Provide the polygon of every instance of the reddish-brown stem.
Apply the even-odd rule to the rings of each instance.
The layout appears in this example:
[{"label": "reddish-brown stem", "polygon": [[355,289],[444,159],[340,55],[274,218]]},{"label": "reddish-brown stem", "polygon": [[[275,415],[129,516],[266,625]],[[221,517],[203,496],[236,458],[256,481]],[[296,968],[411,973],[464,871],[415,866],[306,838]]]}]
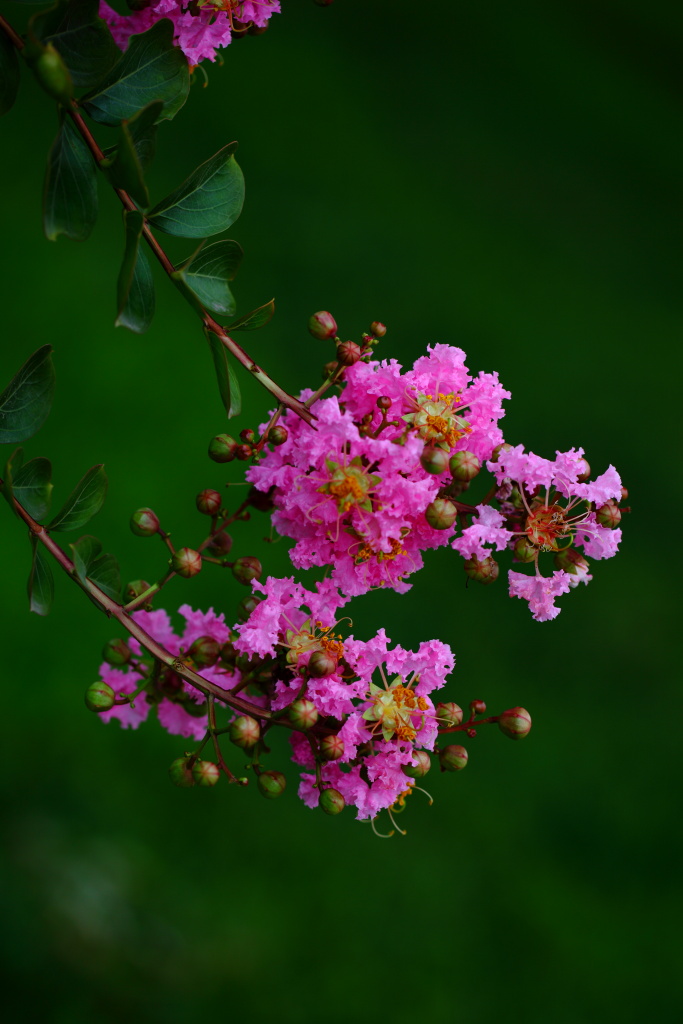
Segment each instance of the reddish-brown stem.
[{"label": "reddish-brown stem", "polygon": [[467,722],[463,722],[459,725],[444,727],[438,729],[439,734],[461,731],[468,731],[483,724],[488,724],[497,722],[500,716],[490,716],[490,717],[479,719],[470,718]]},{"label": "reddish-brown stem", "polygon": [[[205,328],[215,334],[231,355],[277,399],[278,403],[289,408],[312,426],[314,416],[305,405],[282,389],[251,357],[239,344],[229,337],[225,330],[204,309],[202,319]],[[100,169],[107,159],[78,110],[78,103],[72,100],[65,108]],[[173,280],[175,268],[145,220],[143,224],[143,235],[147,244],[167,275]],[[24,48],[25,43],[4,18],[0,16],[0,27],[19,51]],[[125,210],[130,212],[139,210],[128,193],[114,186],[115,192]]]}]

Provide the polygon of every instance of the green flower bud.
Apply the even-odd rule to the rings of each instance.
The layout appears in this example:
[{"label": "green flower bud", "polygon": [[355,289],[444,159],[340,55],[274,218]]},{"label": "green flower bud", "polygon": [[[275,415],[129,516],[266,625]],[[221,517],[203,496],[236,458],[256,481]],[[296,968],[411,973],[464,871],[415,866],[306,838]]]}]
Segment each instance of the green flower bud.
[{"label": "green flower bud", "polygon": [[469,482],[477,476],[481,469],[482,463],[476,455],[468,451],[461,451],[454,454],[449,461],[449,468],[454,479],[463,482]]},{"label": "green flower bud", "polygon": [[259,790],[264,797],[268,799],[275,799],[282,795],[286,787],[286,779],[284,775],[278,771],[269,770],[261,772],[258,776],[257,783]]},{"label": "green flower bud", "polygon": [[235,454],[236,458],[241,461],[247,461],[252,458],[253,452],[252,445],[244,443],[246,444],[238,445]]},{"label": "green flower bud", "polygon": [[571,574],[585,578],[589,570],[589,564],[585,557],[577,550],[573,548],[568,548],[556,553],[554,557],[554,561],[556,568],[563,570]]},{"label": "green flower bud", "polygon": [[213,516],[220,511],[222,500],[220,493],[212,489],[205,489],[196,496],[196,506],[199,512],[206,515]]},{"label": "green flower bud", "polygon": [[496,463],[498,462],[499,456],[503,451],[507,451],[512,449],[512,445],[504,442],[496,446],[493,450],[490,460],[491,462]]},{"label": "green flower bud", "polygon": [[220,463],[226,463],[230,462],[235,458],[238,444],[230,435],[223,433],[214,437],[210,442],[208,449],[208,455],[214,461]]},{"label": "green flower bud", "polygon": [[431,759],[427,751],[421,750],[415,750],[413,756],[417,763],[416,765],[409,764],[403,766],[403,773],[410,778],[418,779],[423,777],[427,774],[431,767]]},{"label": "green flower bud", "polygon": [[124,596],[126,603],[131,602],[144,593],[150,588],[150,584],[144,580],[134,580],[127,584],[124,589]]},{"label": "green flower bud", "polygon": [[498,725],[502,732],[508,737],[516,740],[524,738],[528,735],[531,730],[532,724],[531,716],[527,710],[521,707],[516,707],[503,712],[498,719]]},{"label": "green flower bud", "polygon": [[200,553],[190,548],[184,547],[175,552],[171,560],[171,566],[174,572],[183,578],[190,578],[196,575],[201,571],[202,565],[202,559]]},{"label": "green flower bud", "polygon": [[499,567],[497,562],[490,556],[481,561],[475,558],[464,561],[464,568],[468,578],[486,585],[493,583],[498,577],[499,573]]},{"label": "green flower bud", "polygon": [[73,83],[66,64],[57,50],[51,42],[44,47],[39,49],[31,44],[26,45],[24,55],[26,60],[42,88],[54,99],[63,104],[68,105],[73,95]]},{"label": "green flower bud", "polygon": [[445,726],[456,726],[461,724],[463,719],[463,712],[461,708],[453,702],[442,702],[437,704],[435,710],[436,716],[440,723]]},{"label": "green flower bud", "polygon": [[591,469],[590,465],[586,459],[582,457],[579,461],[580,469],[580,474],[578,477],[578,482],[587,482],[590,478],[591,473]]},{"label": "green flower bud", "polygon": [[477,699],[470,702],[469,708],[472,715],[481,715],[485,713],[487,709],[486,703],[483,700]]},{"label": "green flower bud", "polygon": [[221,644],[207,634],[196,639],[191,645],[187,653],[197,667],[201,668],[215,665],[219,658],[221,653]]},{"label": "green flower bud", "polygon": [[309,318],[308,325],[308,329],[311,335],[318,340],[329,340],[335,338],[337,334],[337,325],[333,316],[329,312],[321,311],[314,314]]},{"label": "green flower bud", "polygon": [[513,546],[513,551],[516,559],[520,562],[526,563],[534,561],[538,549],[528,541],[526,534],[521,534],[516,539]]},{"label": "green flower bud", "polygon": [[423,469],[434,476],[445,472],[449,464],[448,454],[444,450],[437,448],[425,447],[420,456],[420,462]]},{"label": "green flower bud", "polygon": [[122,639],[116,638],[108,642],[104,647],[102,653],[103,660],[113,666],[120,666],[128,663],[132,657],[132,653],[126,642]]},{"label": "green flower bud", "polygon": [[309,659],[307,666],[307,670],[309,675],[316,678],[322,678],[334,674],[338,667],[338,659],[328,651],[323,650],[314,652]]},{"label": "green flower bud", "polygon": [[237,607],[237,618],[238,622],[242,623],[247,621],[254,610],[260,602],[260,598],[254,594],[250,594],[241,600]]},{"label": "green flower bud", "polygon": [[316,724],[319,716],[318,711],[315,705],[311,700],[305,698],[301,698],[294,701],[288,708],[288,717],[293,726],[298,729],[308,730]]},{"label": "green flower bud", "polygon": [[107,711],[113,707],[116,699],[114,691],[111,686],[102,681],[98,681],[90,685],[86,691],[85,696],[85,703],[87,708],[96,713]]},{"label": "green flower bud", "polygon": [[260,579],[262,572],[262,567],[260,562],[257,558],[250,556],[246,556],[236,560],[232,567],[232,573],[236,580],[244,585],[249,585],[253,579]]},{"label": "green flower bud", "polygon": [[452,744],[439,750],[438,754],[442,771],[447,771],[452,772],[460,770],[466,767],[468,759],[468,752],[463,746]]},{"label": "green flower bud", "polygon": [[432,528],[440,530],[449,529],[454,523],[457,517],[457,508],[450,500],[443,498],[437,498],[427,506],[425,513],[425,517],[428,523]]},{"label": "green flower bud", "polygon": [[277,424],[268,431],[268,442],[276,446],[280,446],[286,442],[288,438],[288,431],[284,426]]},{"label": "green flower bud", "polygon": [[336,734],[331,734],[324,737],[320,742],[320,755],[326,760],[331,761],[339,759],[343,756],[345,748],[344,743],[340,736]]},{"label": "green flower bud", "polygon": [[246,715],[241,715],[234,719],[229,728],[229,738],[235,745],[243,749],[252,749],[260,739],[260,723],[255,719]]},{"label": "green flower bud", "polygon": [[220,770],[217,764],[210,761],[196,761],[193,766],[192,770],[192,774],[195,784],[206,787],[214,786],[218,782],[220,775]]},{"label": "green flower bud", "polygon": [[[377,338],[383,338],[386,334],[386,327],[382,322],[374,321],[370,326],[370,334],[374,335]],[[327,0],[328,4],[332,0]]]},{"label": "green flower bud", "polygon": [[141,508],[134,512],[130,519],[130,527],[132,532],[136,535],[142,537],[152,536],[158,532],[160,524],[157,516],[151,508]]},{"label": "green flower bud", "polygon": [[613,529],[617,527],[621,520],[621,512],[618,506],[614,502],[610,501],[596,510],[596,521],[601,525],[608,528]]},{"label": "green flower bud", "polygon": [[183,788],[188,788],[194,786],[195,782],[192,772],[188,767],[189,757],[180,757],[174,760],[169,767],[168,771],[170,778],[174,785]]},{"label": "green flower bud", "polygon": [[341,793],[337,790],[333,788],[328,788],[321,791],[319,799],[319,806],[327,815],[337,815],[345,808],[345,800]]},{"label": "green flower bud", "polygon": [[341,365],[346,367],[351,366],[358,362],[361,357],[361,349],[359,345],[351,341],[341,342],[337,347],[337,360]]},{"label": "green flower bud", "polygon": [[225,531],[221,531],[214,535],[207,547],[211,554],[218,557],[227,556],[230,552],[232,547],[233,541],[232,537]]}]

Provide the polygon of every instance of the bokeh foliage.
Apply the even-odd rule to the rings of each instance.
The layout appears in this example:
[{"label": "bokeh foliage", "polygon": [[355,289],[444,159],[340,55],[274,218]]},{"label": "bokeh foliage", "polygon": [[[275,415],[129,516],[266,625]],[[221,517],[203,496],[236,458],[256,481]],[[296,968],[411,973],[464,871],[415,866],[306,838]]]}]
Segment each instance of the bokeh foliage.
[{"label": "bokeh foliage", "polygon": [[[458,660],[450,695],[461,703],[480,696],[494,709],[522,703],[534,716],[534,732],[523,745],[481,730],[464,774],[427,780],[436,806],[411,797],[406,838],[382,842],[346,814],[330,820],[299,805],[293,790],[274,803],[224,785],[206,792],[174,790],[165,767],[184,747],[150,722],[136,734],[101,725],[81,704],[112,628],[66,579],[57,578],[55,608],[46,620],[28,614],[24,593],[31,552],[21,527],[3,504],[2,675],[5,685],[3,886],[5,989],[15,1012],[61,1024],[141,1018],[171,1024],[209,1013],[260,1021],[455,1018],[477,1024],[500,1018],[532,1024],[679,1019],[680,833],[673,796],[678,779],[677,576],[659,523],[678,508],[674,429],[681,338],[679,189],[682,155],[674,88],[682,15],[671,6],[598,2],[465,5],[438,0],[427,6],[339,0],[329,9],[288,0],[264,36],[235,43],[160,137],[150,181],[162,197],[233,137],[247,186],[245,210],[232,232],[246,253],[233,289],[239,315],[276,296],[277,315],[244,344],[285,388],[315,382],[329,353],[304,330],[309,313],[328,307],[351,338],[377,317],[389,325],[383,353],[410,363],[430,341],[465,347],[471,369],[497,369],[513,396],[504,425],[509,438],[545,455],[581,443],[597,472],[614,461],[632,495],[622,554],[595,569],[593,584],[567,596],[557,621],[538,625],[503,586],[465,590],[459,562],[446,551],[432,553],[409,595],[371,594],[352,605],[355,633],[366,638],[381,625],[406,647],[434,635],[453,644]],[[201,537],[193,494],[227,478],[204,454],[210,436],[227,427],[206,342],[193,312],[154,268],[158,299],[154,323],[143,337],[113,327],[122,239],[120,208],[100,183],[101,218],[87,243],[46,242],[41,233],[42,162],[57,129],[53,106],[26,75],[16,105],[2,121],[4,286],[1,382],[42,343],[54,345],[58,384],[50,421],[24,451],[53,460],[56,509],[86,467],[105,461],[111,488],[93,529],[121,561],[124,578],[159,576],[162,546],[131,537],[127,523],[131,509],[150,503],[180,545]],[[206,568],[198,579],[169,586],[166,601],[232,610],[244,592],[232,579]],[[268,409],[267,394],[242,375],[245,410],[236,426],[255,426]],[[269,528],[263,517],[246,526],[240,553],[251,554]],[[287,573],[286,544],[280,541],[263,554],[267,572]],[[3,14],[20,23],[20,5],[3,3]],[[101,128],[102,145],[115,145],[117,130]],[[169,240],[176,261],[188,255],[182,242]]]}]

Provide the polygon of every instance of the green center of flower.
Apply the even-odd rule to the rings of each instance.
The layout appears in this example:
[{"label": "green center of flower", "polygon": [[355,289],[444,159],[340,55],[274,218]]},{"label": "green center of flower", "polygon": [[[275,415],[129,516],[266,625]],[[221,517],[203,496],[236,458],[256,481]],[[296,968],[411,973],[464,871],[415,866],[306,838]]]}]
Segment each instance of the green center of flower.
[{"label": "green center of flower", "polygon": [[370,512],[372,508],[370,496],[372,489],[379,483],[381,478],[376,475],[368,473],[363,464],[361,457],[356,457],[346,465],[339,464],[331,459],[326,459],[326,466],[331,478],[318,489],[319,493],[327,494],[335,499],[339,513],[349,512],[352,508],[357,507]]},{"label": "green center of flower", "polygon": [[450,450],[455,446],[459,439],[472,432],[469,422],[454,411],[457,398],[455,393],[444,394],[440,392],[436,397],[419,392],[415,397],[417,409],[413,412],[402,417],[429,446]]},{"label": "green center of flower", "polygon": [[418,732],[413,722],[413,717],[427,710],[428,704],[425,698],[417,696],[412,688],[404,685],[401,677],[397,676],[387,688],[383,689],[371,682],[368,697],[372,702],[372,706],[363,713],[363,718],[370,722],[376,723],[374,729],[381,732],[384,740],[389,740],[394,736],[401,740],[413,740]]}]

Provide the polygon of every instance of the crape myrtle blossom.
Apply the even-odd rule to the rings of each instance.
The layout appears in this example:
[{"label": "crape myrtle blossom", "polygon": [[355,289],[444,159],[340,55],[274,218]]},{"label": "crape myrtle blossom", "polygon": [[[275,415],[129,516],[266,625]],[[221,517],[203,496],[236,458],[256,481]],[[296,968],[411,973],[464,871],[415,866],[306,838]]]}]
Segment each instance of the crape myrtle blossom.
[{"label": "crape myrtle blossom", "polygon": [[452,531],[436,529],[426,521],[424,512],[439,492],[442,483],[419,462],[426,448],[438,448],[450,455],[464,449],[485,460],[503,438],[496,421],[503,415],[502,400],[509,396],[494,374],[481,374],[474,380],[466,369],[462,349],[436,344],[405,375],[396,360],[360,362],[346,369],[342,395],[317,402],[315,432],[288,410],[281,419],[289,438],[248,470],[247,477],[258,490],[272,490],[275,529],[296,541],[290,557],[297,568],[332,564],[332,579],[342,592],[352,597],[378,586],[389,586],[401,593],[410,589],[404,578],[422,566],[422,551],[447,544]]},{"label": "crape myrtle blossom", "polygon": [[229,45],[234,34],[241,34],[249,25],[264,28],[272,14],[280,12],[280,0],[189,0],[185,3],[175,0],[153,0],[141,9],[122,16],[101,0],[99,13],[108,26],[118,46],[122,49],[126,49],[131,35],[144,32],[164,17],[169,19],[174,27],[174,41],[187,57],[190,64],[195,65],[205,59],[215,61],[218,49]]},{"label": "crape myrtle blossom", "polygon": [[[554,605],[554,599],[582,581],[586,584],[591,578],[587,564],[575,547],[582,547],[587,556],[598,559],[608,558],[617,553],[622,531],[604,526],[597,521],[594,507],[621,500],[622,486],[618,472],[611,466],[592,482],[585,480],[587,466],[582,449],[572,449],[567,452],[557,452],[554,460],[545,459],[532,453],[525,453],[522,444],[499,452],[496,461],[487,463],[507,497],[511,482],[517,486],[523,507],[523,529],[529,546],[535,549],[535,576],[529,576],[513,571],[509,574],[510,594],[528,601],[534,618],[540,621],[555,618],[560,609]],[[538,555],[540,551],[553,551],[561,568],[549,579],[540,575]]]},{"label": "crape myrtle blossom", "polygon": [[[117,705],[99,715],[104,722],[116,718],[124,728],[137,728],[147,717],[152,707],[156,707],[157,715],[161,724],[169,733],[199,740],[204,736],[206,729],[206,703],[202,694],[172,672],[166,671],[159,681],[158,687],[151,687],[135,697],[132,705],[128,703]],[[187,622],[181,636],[176,635],[167,612],[162,609],[151,611],[139,610],[133,613],[134,620],[171,653],[181,656],[198,637],[209,636],[222,645],[230,639],[230,630],[225,624],[223,615],[216,615],[212,609],[207,612],[195,611],[187,603],[178,610]],[[146,678],[134,666],[123,669],[114,668],[105,662],[100,667],[101,678],[119,695],[133,694]],[[202,667],[201,672],[206,679],[223,687],[229,686],[234,677],[232,672],[218,664],[211,667]],[[135,658],[139,658],[142,652],[138,641],[131,637],[129,646]]]}]

